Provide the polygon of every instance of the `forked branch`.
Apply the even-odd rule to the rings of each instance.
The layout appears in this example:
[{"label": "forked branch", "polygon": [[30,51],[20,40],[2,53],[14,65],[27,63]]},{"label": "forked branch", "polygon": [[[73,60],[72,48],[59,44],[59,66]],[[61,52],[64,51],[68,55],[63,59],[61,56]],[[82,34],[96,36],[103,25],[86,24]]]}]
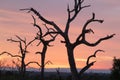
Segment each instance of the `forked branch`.
[{"label": "forked branch", "polygon": [[[37,23],[36,25],[36,18],[35,20],[34,16],[32,16],[34,21],[33,26],[36,26],[34,27],[38,28],[39,32],[38,30],[39,33],[37,33],[36,39],[41,41],[37,44],[39,45],[42,41],[42,43],[47,45],[50,46],[49,43],[55,40],[55,39],[58,34],[59,33],[52,28],[48,28],[46,24],[43,24],[47,30],[48,31],[44,33],[46,34],[43,34],[42,29]],[[51,38],[49,40],[45,40],[45,37],[49,35]],[[52,35],[53,33],[54,35],[55,36]]]},{"label": "forked branch", "polygon": [[84,36],[88,33],[93,33],[95,32],[91,29],[87,29],[87,27],[90,23],[95,22],[103,23],[103,20],[101,20],[95,19],[95,13],[93,13],[92,18],[86,21],[86,22],[83,27],[82,32],[77,38],[75,44],[74,42],[74,46],[76,46],[80,44],[84,44],[88,46],[95,46],[99,44],[101,42],[105,40],[107,40],[113,37],[115,34],[109,35],[105,37],[101,38],[94,43],[91,43],[86,40],[86,36]]},{"label": "forked branch", "polygon": [[[95,22],[103,23],[103,20],[95,19],[95,13],[93,13],[92,16],[92,18],[88,20],[87,21],[84,25],[83,28],[82,33],[86,33],[85,32],[87,27],[90,23]],[[85,35],[86,34],[84,34],[84,35]]]},{"label": "forked branch", "polygon": [[90,32],[94,33],[95,32],[91,29],[87,29],[88,25],[93,22],[96,22],[103,23],[103,20],[101,20],[95,19],[95,13],[93,13],[92,16],[92,18],[86,21],[86,22],[83,27],[82,32],[78,37],[76,41],[79,41],[82,36],[83,41],[84,39],[85,41],[85,35],[86,33],[90,33]]},{"label": "forked branch", "polygon": [[71,22],[76,18],[78,14],[83,8],[90,7],[90,5],[82,6],[82,3],[85,1],[83,0],[74,0],[74,7],[71,11],[68,4],[67,13],[68,11],[68,17],[65,30],[65,34],[68,34],[69,29],[70,25]]}]

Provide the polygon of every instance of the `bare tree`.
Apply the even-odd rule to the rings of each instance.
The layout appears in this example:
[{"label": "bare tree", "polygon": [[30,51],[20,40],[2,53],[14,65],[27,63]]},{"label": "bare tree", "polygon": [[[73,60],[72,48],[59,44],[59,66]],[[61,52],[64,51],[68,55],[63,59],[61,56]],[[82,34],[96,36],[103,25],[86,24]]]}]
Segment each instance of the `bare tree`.
[{"label": "bare tree", "polygon": [[[37,46],[39,46],[41,43],[43,46],[42,51],[40,52],[36,52],[36,54],[40,54],[41,56],[41,80],[45,80],[44,77],[44,73],[45,65],[50,63],[51,65],[52,63],[52,62],[48,60],[49,61],[45,62],[46,52],[48,48],[48,47],[53,46],[49,44],[54,41],[57,35],[57,33],[54,35],[53,35],[50,33],[48,32],[52,31],[54,34],[55,30],[52,28],[48,28],[46,24],[43,24],[47,30],[44,34],[42,30],[42,29],[36,22],[36,18],[35,20],[34,16],[32,16],[34,21],[33,26],[37,28],[38,30],[38,32],[35,38],[37,40],[39,40],[39,42]],[[51,39],[46,39],[46,37],[49,37]]]},{"label": "bare tree", "polygon": [[24,40],[18,36],[16,34],[16,36],[18,40],[15,40],[11,38],[12,39],[7,39],[7,41],[9,41],[14,42],[19,44],[20,55],[18,54],[19,55],[14,55],[11,53],[5,51],[0,54],[0,55],[7,54],[12,57],[14,57],[18,58],[19,62],[20,60],[20,65],[14,61],[12,62],[19,68],[20,72],[20,73],[22,77],[22,79],[24,79],[26,70],[26,66],[27,66],[31,63],[37,63],[39,65],[37,62],[31,62],[25,63],[26,54],[28,53],[28,49],[27,51],[28,47],[32,44],[33,41],[34,43],[35,39],[32,40],[27,43],[26,39]]},{"label": "bare tree", "polygon": [[[61,35],[64,39],[64,41],[60,41],[65,44],[67,51],[68,59],[70,67],[71,72],[73,77],[73,80],[79,80],[80,78],[79,71],[78,73],[77,69],[74,56],[74,49],[78,46],[82,44],[92,47],[95,47],[96,46],[103,41],[107,40],[113,37],[116,34],[108,35],[99,39],[95,42],[92,43],[86,40],[86,34],[90,33],[94,33],[95,32],[91,29],[88,29],[87,27],[89,24],[94,22],[103,23],[103,20],[96,19],[95,17],[95,13],[93,13],[91,18],[88,21],[87,19],[83,26],[82,31],[78,36],[74,42],[71,42],[70,38],[68,37],[71,35],[68,35],[70,26],[70,24],[74,21],[77,16],[81,11],[82,10],[85,8],[90,7],[90,5],[86,5],[84,6],[83,4],[84,0],[74,0],[74,4],[73,9],[70,9],[68,4],[67,11],[68,15],[66,24],[65,29],[63,32],[58,25],[53,21],[49,20],[40,14],[38,11],[33,8],[21,9],[22,10],[27,10],[29,14],[31,12],[33,12],[37,17],[38,15],[38,18],[47,24],[53,26],[53,28],[57,31],[53,32],[48,32],[53,34],[57,33]],[[90,66],[91,66],[96,62],[91,62],[93,63],[89,63],[86,67],[90,68]],[[86,68],[85,70],[87,70]]]}]

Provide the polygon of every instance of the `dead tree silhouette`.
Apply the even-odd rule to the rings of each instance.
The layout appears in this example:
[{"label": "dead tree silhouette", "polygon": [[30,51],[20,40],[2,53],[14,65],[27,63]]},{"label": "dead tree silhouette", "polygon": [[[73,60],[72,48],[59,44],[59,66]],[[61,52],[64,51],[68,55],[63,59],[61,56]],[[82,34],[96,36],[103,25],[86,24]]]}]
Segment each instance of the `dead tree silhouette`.
[{"label": "dead tree silhouette", "polygon": [[[37,46],[39,46],[41,43],[43,46],[41,53],[40,51],[38,52],[36,52],[36,54],[40,54],[41,56],[41,80],[45,80],[44,77],[44,73],[45,65],[50,63],[51,64],[53,63],[49,60],[46,62],[45,63],[46,52],[48,48],[49,47],[53,46],[49,44],[54,41],[57,35],[57,33],[54,35],[53,36],[50,32],[49,34],[50,31],[54,32],[56,31],[52,28],[48,28],[46,24],[43,24],[47,30],[44,34],[43,32],[42,29],[36,22],[36,20],[33,15],[32,17],[34,21],[33,26],[37,28],[38,30],[38,32],[35,38],[37,40],[39,40],[39,42]],[[47,39],[44,37],[47,37],[47,36],[51,39]]]},{"label": "dead tree silhouette", "polygon": [[19,64],[16,64],[13,60],[14,65],[15,64],[19,67],[21,76],[21,79],[24,80],[26,71],[26,66],[27,66],[32,63],[35,63],[40,66],[38,62],[33,61],[26,63],[25,62],[26,54],[30,52],[28,52],[28,47],[36,40],[34,39],[32,40],[27,43],[26,39],[24,40],[18,36],[16,34],[16,38],[19,40],[15,40],[11,38],[12,39],[7,39],[7,41],[9,41],[14,42],[19,44],[20,55],[13,55],[13,54],[6,51],[2,52],[0,55],[6,54],[12,57],[14,57],[18,58],[20,62],[20,67]]},{"label": "dead tree silhouette", "polygon": [[[72,75],[73,80],[80,80],[80,76],[78,71],[77,70],[77,69],[74,56],[74,49],[78,46],[82,44],[86,45],[90,47],[94,47],[98,45],[103,41],[107,40],[113,37],[115,34],[108,35],[99,39],[95,42],[92,43],[86,40],[86,34],[91,33],[95,34],[93,33],[95,32],[91,29],[89,29],[87,28],[89,24],[94,22],[103,23],[103,20],[96,19],[95,17],[95,13],[92,13],[92,17],[88,20],[87,19],[83,26],[82,31],[78,36],[74,42],[71,42],[70,38],[68,37],[71,35],[68,35],[69,33],[70,24],[74,21],[77,16],[81,11],[82,10],[85,8],[90,7],[90,5],[85,5],[85,6],[83,5],[84,1],[85,0],[74,0],[74,4],[73,9],[70,9],[68,4],[67,11],[68,15],[66,24],[65,29],[63,32],[61,28],[60,30],[60,27],[53,21],[49,20],[43,16],[36,10],[33,8],[21,9],[19,9],[23,11],[24,10],[28,11],[28,13],[32,12],[41,20],[47,24],[52,26],[56,31],[54,32],[48,32],[52,34],[53,34],[57,33],[61,35],[63,38],[65,40],[60,42],[63,43],[64,43],[66,47],[67,51],[68,59],[70,67],[70,68]],[[85,66],[88,68],[89,68],[96,62],[91,62],[93,63],[89,63],[88,65]],[[87,70],[86,68],[85,70]]]}]

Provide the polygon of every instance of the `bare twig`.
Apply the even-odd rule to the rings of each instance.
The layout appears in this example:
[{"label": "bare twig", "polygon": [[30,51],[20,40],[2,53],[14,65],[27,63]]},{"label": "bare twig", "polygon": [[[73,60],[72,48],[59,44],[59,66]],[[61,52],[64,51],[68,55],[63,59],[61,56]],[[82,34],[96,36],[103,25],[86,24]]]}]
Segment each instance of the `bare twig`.
[{"label": "bare twig", "polygon": [[27,66],[31,64],[37,64],[40,68],[41,66],[38,62],[34,61],[33,61],[29,62],[25,65]]},{"label": "bare twig", "polygon": [[43,65],[46,66],[48,64],[54,64],[49,60]]}]

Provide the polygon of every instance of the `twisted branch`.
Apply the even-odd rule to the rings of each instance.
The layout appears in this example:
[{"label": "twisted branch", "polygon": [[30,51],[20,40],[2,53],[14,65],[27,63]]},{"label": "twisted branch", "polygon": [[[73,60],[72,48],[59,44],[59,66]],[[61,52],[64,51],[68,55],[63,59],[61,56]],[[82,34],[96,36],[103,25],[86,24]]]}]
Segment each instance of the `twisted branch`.
[{"label": "twisted branch", "polygon": [[[40,45],[41,42],[48,45],[49,46],[50,46],[49,43],[55,40],[55,39],[58,34],[58,32],[57,32],[52,28],[48,28],[46,24],[43,24],[47,30],[48,31],[44,34],[43,35],[42,30],[40,26],[36,24],[36,18],[35,20],[34,16],[32,16],[34,21],[33,25],[38,28],[38,29],[40,33],[41,34],[37,33],[37,35],[36,39],[40,40],[41,41],[37,44]],[[48,36],[49,34],[52,39],[48,40],[45,40],[44,37]],[[54,36],[51,34],[55,34],[55,36]],[[51,32],[49,31],[52,30]]]},{"label": "twisted branch", "polygon": [[86,41],[86,37],[85,34],[88,33],[93,33],[94,35],[94,31],[91,29],[86,29],[89,24],[93,22],[96,22],[103,23],[103,20],[101,20],[95,19],[95,13],[93,13],[92,16],[92,18],[86,21],[86,22],[83,27],[82,32],[77,38],[74,44],[74,47],[80,44],[84,44],[88,46],[95,46],[99,44],[101,42],[108,39],[112,38],[115,34],[109,35],[108,35],[105,37],[101,38],[94,43],[89,43],[91,42]]},{"label": "twisted branch", "polygon": [[80,76],[87,70],[92,66],[93,66],[96,61],[95,61],[93,62],[92,62],[87,65],[83,68],[81,70],[79,73]]},{"label": "twisted branch", "polygon": [[38,18],[47,24],[51,25],[52,26],[59,32],[61,33],[59,34],[63,36],[63,33],[61,29],[52,21],[50,21],[43,17],[38,11],[33,8],[29,8],[25,9],[20,9],[21,11],[25,11],[23,10],[27,11],[29,12],[27,13],[32,12],[37,16],[38,16]]},{"label": "twisted branch", "polygon": [[92,66],[93,66],[96,61],[93,61],[89,63],[89,62],[92,57],[96,57],[96,54],[99,52],[105,52],[102,50],[96,50],[93,55],[90,55],[87,59],[86,66],[84,68],[83,67],[79,73],[80,77],[81,75],[82,74]]},{"label": "twisted branch", "polygon": [[0,56],[4,54],[7,54],[12,57],[17,57],[22,58],[22,56],[18,55],[14,55],[8,52],[5,51],[1,53]]},{"label": "twisted branch", "polygon": [[105,37],[101,38],[97,41],[94,43],[90,43],[85,40],[84,39],[83,44],[87,45],[88,46],[92,46],[92,47],[97,45],[101,42],[105,40],[107,40],[113,37],[114,37],[115,34],[111,34],[113,35],[108,35]]},{"label": "twisted branch", "polygon": [[93,55],[90,55],[87,59],[86,65],[88,65],[90,60],[92,57],[96,57],[96,54],[99,52],[106,52],[102,50],[96,50]]}]

